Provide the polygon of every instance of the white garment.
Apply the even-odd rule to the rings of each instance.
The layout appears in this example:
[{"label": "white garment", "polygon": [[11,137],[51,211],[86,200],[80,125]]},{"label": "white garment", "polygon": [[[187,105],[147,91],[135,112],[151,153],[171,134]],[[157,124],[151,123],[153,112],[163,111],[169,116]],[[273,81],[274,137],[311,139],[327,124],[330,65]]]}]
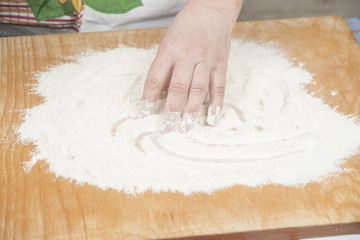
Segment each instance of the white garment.
[{"label": "white garment", "polygon": [[183,7],[187,0],[142,0],[143,5],[123,14],[107,14],[96,11],[90,7],[85,5],[83,17],[83,23],[80,32],[109,31],[114,30],[148,28],[161,27],[165,27],[169,26],[176,15]]}]

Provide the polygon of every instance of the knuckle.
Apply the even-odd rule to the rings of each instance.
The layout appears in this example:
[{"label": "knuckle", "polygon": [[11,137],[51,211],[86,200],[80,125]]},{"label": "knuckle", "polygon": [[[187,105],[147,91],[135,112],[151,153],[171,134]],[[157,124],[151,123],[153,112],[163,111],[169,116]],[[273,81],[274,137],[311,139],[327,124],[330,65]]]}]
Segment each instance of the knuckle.
[{"label": "knuckle", "polygon": [[206,94],[207,88],[207,86],[203,84],[193,84],[192,86],[191,84],[190,91],[193,94],[199,95],[203,95]]},{"label": "knuckle", "polygon": [[161,42],[161,43],[159,47],[159,51],[162,53],[165,53],[170,51],[172,49],[173,45],[174,44],[172,44],[168,41],[165,41]]},{"label": "knuckle", "polygon": [[201,49],[189,49],[187,53],[187,55],[194,61],[192,62],[198,63],[205,62],[205,52]]},{"label": "knuckle", "polygon": [[224,97],[225,93],[225,87],[221,86],[218,86],[214,88],[215,95],[219,97]]},{"label": "knuckle", "polygon": [[174,83],[170,85],[169,90],[169,92],[175,94],[179,95],[186,94],[188,89],[188,86],[182,82],[174,82]]},{"label": "knuckle", "polygon": [[172,38],[167,37],[167,38],[162,40],[158,48],[158,53],[168,55],[174,52],[175,52],[176,48],[179,44],[178,39],[174,38]]},{"label": "knuckle", "polygon": [[153,90],[160,89],[161,87],[161,82],[158,78],[150,76],[151,77],[148,77],[146,86],[148,89]]},{"label": "knuckle", "polygon": [[227,62],[222,62],[220,63],[219,63],[216,69],[218,71],[222,74],[226,75],[228,67],[228,66]]},{"label": "knuckle", "polygon": [[221,75],[225,77],[228,69],[228,64],[227,60],[221,60],[219,61],[218,61],[214,67],[213,72],[218,73],[216,74]]},{"label": "knuckle", "polygon": [[194,43],[188,43],[183,52],[184,55],[188,57],[187,58],[191,59],[195,62],[202,62],[205,60],[206,56],[207,53],[206,48],[202,47],[205,45],[198,44],[197,41],[194,41]]}]

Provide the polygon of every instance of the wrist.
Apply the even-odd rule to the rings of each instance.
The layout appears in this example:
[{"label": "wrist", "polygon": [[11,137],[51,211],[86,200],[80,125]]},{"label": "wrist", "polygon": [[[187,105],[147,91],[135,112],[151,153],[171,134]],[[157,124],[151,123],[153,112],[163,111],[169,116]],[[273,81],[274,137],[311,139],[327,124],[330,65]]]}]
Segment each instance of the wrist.
[{"label": "wrist", "polygon": [[240,12],[242,6],[243,0],[193,0],[189,0],[187,4],[190,7],[200,7],[207,8],[222,15],[226,18],[227,18],[230,25],[233,26],[236,22]]}]

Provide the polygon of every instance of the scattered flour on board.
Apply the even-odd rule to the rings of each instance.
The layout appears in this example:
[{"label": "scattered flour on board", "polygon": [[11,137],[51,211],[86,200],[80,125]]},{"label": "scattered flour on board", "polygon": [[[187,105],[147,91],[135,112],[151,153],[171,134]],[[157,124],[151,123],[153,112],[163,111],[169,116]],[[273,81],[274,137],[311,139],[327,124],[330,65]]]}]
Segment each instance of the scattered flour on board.
[{"label": "scattered flour on board", "polygon": [[335,96],[339,93],[335,90],[332,90],[331,93],[332,96]]},{"label": "scattered flour on board", "polygon": [[360,145],[360,127],[354,116],[344,116],[308,93],[303,87],[312,81],[312,76],[300,66],[295,66],[275,47],[270,44],[262,44],[234,40],[231,47],[224,110],[218,127],[205,126],[207,103],[203,104],[196,127],[186,134],[175,132],[165,134],[161,132],[161,115],[165,100],[159,100],[156,114],[142,119],[138,118],[139,103],[145,78],[157,48],[139,49],[122,46],[105,52],[91,52],[77,58],[75,62],[67,63],[50,68],[47,72],[38,73],[36,77],[38,82],[33,92],[44,97],[43,103],[28,110],[24,117],[24,121],[18,130],[21,141],[25,143],[33,142],[37,147],[27,167],[31,168],[38,160],[45,160],[54,174],[82,183],[88,183],[104,189],[111,188],[124,191],[130,194],[139,193],[149,190],[156,192],[165,191],[176,191],[188,194],[199,191],[208,193],[237,184],[252,186],[268,184],[280,184],[288,186],[298,186],[313,181],[320,181],[341,171],[340,166],[345,159],[357,153]]}]

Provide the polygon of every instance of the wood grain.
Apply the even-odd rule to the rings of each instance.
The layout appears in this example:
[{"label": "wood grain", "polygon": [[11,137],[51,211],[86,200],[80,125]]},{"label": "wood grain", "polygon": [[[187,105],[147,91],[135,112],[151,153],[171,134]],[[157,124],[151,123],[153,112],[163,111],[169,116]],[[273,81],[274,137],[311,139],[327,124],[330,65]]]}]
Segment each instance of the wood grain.
[{"label": "wood grain", "polygon": [[[21,120],[23,110],[39,104],[41,100],[38,96],[30,94],[30,84],[34,83],[33,76],[35,72],[66,61],[66,57],[77,55],[89,49],[102,50],[115,47],[120,43],[144,47],[148,47],[160,41],[166,29],[143,29],[126,31],[5,38],[0,39],[0,184],[0,239],[131,239],[154,238],[177,238],[195,236],[203,238],[254,239],[260,237],[264,239],[295,239],[305,237],[355,233],[360,233],[360,155],[347,159],[343,165],[350,170],[337,176],[331,177],[320,183],[311,183],[299,188],[270,185],[262,187],[235,186],[218,191],[210,195],[201,193],[185,196],[179,193],[156,193],[148,192],[134,196],[112,190],[103,190],[86,184],[81,187],[62,178],[57,178],[49,171],[46,162],[37,163],[30,172],[23,171],[23,163],[29,160],[29,155],[34,148],[33,144],[23,145],[17,143],[15,131]],[[295,19],[238,23],[233,32],[233,37],[262,42],[273,41],[286,51],[290,58],[296,58],[295,62],[306,63],[305,68],[314,75],[315,84],[308,86],[309,91],[313,91],[329,105],[338,107],[339,112],[360,116],[360,49],[343,17],[322,17],[318,18]],[[336,90],[339,94],[335,96],[330,95],[331,90]]]}]

